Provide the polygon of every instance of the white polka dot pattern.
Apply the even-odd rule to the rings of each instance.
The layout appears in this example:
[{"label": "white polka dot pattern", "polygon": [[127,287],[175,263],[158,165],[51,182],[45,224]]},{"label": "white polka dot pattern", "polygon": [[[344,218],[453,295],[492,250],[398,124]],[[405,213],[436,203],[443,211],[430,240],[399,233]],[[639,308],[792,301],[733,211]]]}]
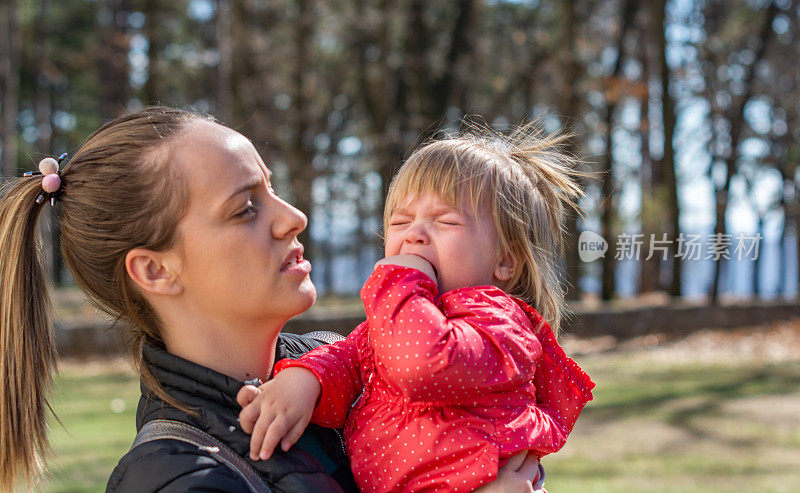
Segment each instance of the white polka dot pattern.
[{"label": "white polka dot pattern", "polygon": [[318,348],[297,361],[281,360],[275,371],[299,365],[314,371],[324,388],[312,421],[325,426],[345,428],[345,439],[358,487],[365,492],[411,491],[471,491],[495,478],[499,467],[514,454],[525,449],[541,456],[560,450],[585,404],[592,399],[593,382],[559,347],[549,326],[534,309],[493,286],[461,288],[437,296],[435,283],[418,270],[391,265],[379,266],[360,291],[368,318],[343,341]]}]

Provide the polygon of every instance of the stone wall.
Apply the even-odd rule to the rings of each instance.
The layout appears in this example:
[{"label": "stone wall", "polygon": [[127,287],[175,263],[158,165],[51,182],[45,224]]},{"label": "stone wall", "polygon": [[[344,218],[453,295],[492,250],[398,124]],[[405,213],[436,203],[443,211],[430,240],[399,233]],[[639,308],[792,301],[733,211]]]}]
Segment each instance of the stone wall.
[{"label": "stone wall", "polygon": [[[580,308],[575,310],[575,315],[565,324],[564,333],[583,338],[609,335],[621,340],[652,334],[665,334],[669,336],[680,336],[705,328],[732,328],[755,325],[800,317],[800,300],[752,301],[714,305],[679,303],[630,307],[615,307],[611,305],[602,305],[595,308]],[[110,322],[102,319],[72,318],[69,322],[56,323],[56,339],[60,355],[73,356],[116,353],[120,351],[121,345],[114,335],[125,330],[109,330]],[[293,333],[302,333],[314,330],[329,330],[345,334],[363,320],[363,312],[356,311],[333,314],[323,309],[316,309],[290,320],[284,330]]]}]

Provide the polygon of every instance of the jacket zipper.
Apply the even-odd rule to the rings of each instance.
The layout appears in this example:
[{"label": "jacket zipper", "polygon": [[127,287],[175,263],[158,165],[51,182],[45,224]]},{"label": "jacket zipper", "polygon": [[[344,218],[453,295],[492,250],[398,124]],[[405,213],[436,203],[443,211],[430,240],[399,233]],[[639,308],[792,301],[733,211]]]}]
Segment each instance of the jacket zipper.
[{"label": "jacket zipper", "polygon": [[334,430],[336,434],[339,439],[341,448],[343,453],[344,453],[345,458],[347,458],[347,454],[346,451],[343,437],[339,429],[334,429]]}]

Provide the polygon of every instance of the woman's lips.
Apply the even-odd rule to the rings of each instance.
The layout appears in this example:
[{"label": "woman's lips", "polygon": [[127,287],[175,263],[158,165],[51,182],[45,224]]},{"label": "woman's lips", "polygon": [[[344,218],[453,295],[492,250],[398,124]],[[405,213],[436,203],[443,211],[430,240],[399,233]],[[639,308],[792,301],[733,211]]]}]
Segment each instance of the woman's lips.
[{"label": "woman's lips", "polygon": [[306,275],[310,273],[312,269],[311,263],[307,260],[301,257],[293,259],[288,263],[281,268],[281,272],[292,274],[301,274]]}]

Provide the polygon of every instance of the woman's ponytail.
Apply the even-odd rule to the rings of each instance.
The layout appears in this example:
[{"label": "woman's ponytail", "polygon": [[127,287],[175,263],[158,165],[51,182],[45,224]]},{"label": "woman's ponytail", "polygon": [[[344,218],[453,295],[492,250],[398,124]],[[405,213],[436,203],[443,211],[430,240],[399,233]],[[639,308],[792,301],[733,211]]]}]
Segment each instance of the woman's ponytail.
[{"label": "woman's ponytail", "polygon": [[42,192],[41,177],[14,179],[5,187],[0,202],[0,351],[0,380],[2,384],[0,392],[0,491],[12,491],[14,484],[21,480],[30,483],[36,478],[43,460],[50,451],[47,435],[47,420],[50,407],[48,399],[52,386],[52,377],[57,361],[50,311],[50,298],[39,256],[39,247],[36,224],[44,204],[36,203],[36,199]]},{"label": "woman's ponytail", "polygon": [[[193,412],[167,394],[143,361],[143,344],[162,344],[162,324],[155,310],[134,286],[124,268],[127,251],[138,247],[160,252],[171,248],[178,239],[178,225],[188,206],[188,189],[165,151],[195,121],[213,121],[197,113],[164,107],[149,107],[108,122],[86,139],[59,172],[60,238],[63,257],[76,283],[94,305],[120,322],[117,326],[147,389],[169,404],[187,412]],[[5,188],[0,203],[0,375],[3,387],[0,393],[0,491],[11,491],[19,481],[35,482],[49,451],[47,435],[48,398],[57,361],[47,287],[39,258],[36,223],[43,206],[36,201],[43,190],[43,177],[13,179]]]}]

